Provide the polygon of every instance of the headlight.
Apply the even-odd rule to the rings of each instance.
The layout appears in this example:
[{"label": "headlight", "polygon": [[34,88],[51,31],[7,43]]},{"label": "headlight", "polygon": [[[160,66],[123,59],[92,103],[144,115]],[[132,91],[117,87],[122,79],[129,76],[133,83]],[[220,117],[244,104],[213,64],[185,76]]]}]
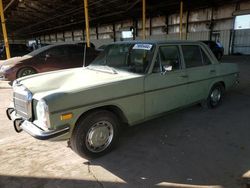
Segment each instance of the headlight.
[{"label": "headlight", "polygon": [[42,99],[40,100],[39,100],[36,106],[37,121],[33,122],[38,126],[43,129],[48,130],[50,127],[49,113],[48,106],[44,100]]},{"label": "headlight", "polygon": [[14,65],[3,65],[0,70],[2,72],[4,72],[12,68]]},{"label": "headlight", "polygon": [[14,89],[21,84],[16,80],[14,80],[12,84],[12,88]]}]

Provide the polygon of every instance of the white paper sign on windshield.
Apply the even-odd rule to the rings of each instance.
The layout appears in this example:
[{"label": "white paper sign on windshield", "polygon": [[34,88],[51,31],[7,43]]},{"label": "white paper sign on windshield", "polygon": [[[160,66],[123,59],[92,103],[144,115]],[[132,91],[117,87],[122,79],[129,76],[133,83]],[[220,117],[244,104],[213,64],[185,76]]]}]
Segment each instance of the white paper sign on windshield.
[{"label": "white paper sign on windshield", "polygon": [[135,44],[133,47],[133,49],[137,49],[146,50],[151,50],[151,49],[153,45],[151,44]]}]

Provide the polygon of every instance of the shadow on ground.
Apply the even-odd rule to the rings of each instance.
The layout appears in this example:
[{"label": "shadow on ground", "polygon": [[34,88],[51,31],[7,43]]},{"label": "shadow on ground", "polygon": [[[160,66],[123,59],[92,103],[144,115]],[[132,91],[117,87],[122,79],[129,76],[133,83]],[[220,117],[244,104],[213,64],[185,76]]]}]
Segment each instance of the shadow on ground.
[{"label": "shadow on ground", "polygon": [[223,103],[219,108],[212,110],[205,110],[199,106],[195,106],[176,112],[167,115],[163,117],[125,130],[119,148],[114,152],[108,155],[90,162],[91,165],[99,165],[116,175],[129,184],[138,186],[145,185],[152,186],[162,182],[176,182],[186,184],[215,185],[221,185],[226,188],[233,187],[231,188],[241,187],[241,176],[250,169],[250,145],[249,132],[250,126],[249,122],[250,108],[250,77],[248,73],[250,72],[249,57],[245,61],[238,62],[243,73],[240,86],[227,94]]},{"label": "shadow on ground", "polygon": [[[73,179],[56,179],[7,176],[0,176],[0,187],[47,187],[45,188],[55,187],[150,187],[167,182],[178,183],[188,185],[220,185],[226,188],[233,188],[242,187],[242,175],[246,172],[250,170],[250,147],[249,130],[250,126],[249,122],[250,110],[250,70],[249,57],[248,57],[239,62],[242,73],[240,86],[227,94],[225,99],[220,107],[212,110],[204,109],[198,105],[190,107],[180,111],[171,113],[163,117],[124,130],[118,148],[104,157],[86,162],[79,163],[79,169],[88,167],[90,171],[96,179],[96,181],[81,180]],[[108,175],[99,170],[96,170],[95,166],[102,167],[125,182],[116,182],[100,181],[99,179]]]}]

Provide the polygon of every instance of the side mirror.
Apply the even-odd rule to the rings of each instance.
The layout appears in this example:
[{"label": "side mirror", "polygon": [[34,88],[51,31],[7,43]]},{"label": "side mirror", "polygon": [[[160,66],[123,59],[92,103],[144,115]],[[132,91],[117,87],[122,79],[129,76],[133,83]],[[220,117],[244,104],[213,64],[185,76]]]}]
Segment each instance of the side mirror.
[{"label": "side mirror", "polygon": [[168,71],[169,72],[173,70],[171,69],[174,68],[170,65],[164,65],[163,67],[162,65],[162,70],[161,74],[164,75],[166,75]]},{"label": "side mirror", "polygon": [[49,54],[45,54],[45,61],[49,58],[52,56]]}]

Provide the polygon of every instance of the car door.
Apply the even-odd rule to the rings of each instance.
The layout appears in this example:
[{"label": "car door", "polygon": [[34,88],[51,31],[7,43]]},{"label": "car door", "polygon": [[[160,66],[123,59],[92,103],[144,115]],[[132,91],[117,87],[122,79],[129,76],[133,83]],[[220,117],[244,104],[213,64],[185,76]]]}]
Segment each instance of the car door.
[{"label": "car door", "polygon": [[70,60],[69,65],[68,63],[69,68],[79,67],[83,67],[84,61],[84,49],[83,45],[79,45],[77,44],[75,45],[69,45],[69,52]]},{"label": "car door", "polygon": [[189,104],[202,100],[206,98],[208,94],[207,89],[211,80],[216,74],[215,68],[214,66],[211,62],[207,55],[201,47],[202,46],[196,45],[182,45],[182,51],[186,69],[187,77],[188,75],[187,102]]},{"label": "car door", "polygon": [[182,61],[180,54],[180,49],[178,45],[164,45],[159,47],[157,57],[153,69],[152,73],[145,77],[145,117],[147,118],[185,105],[186,100],[187,78],[186,72],[183,68]]},{"label": "car door", "polygon": [[45,51],[39,55],[41,57],[39,57],[41,62],[40,64],[40,68],[41,72],[51,71],[56,70],[68,68],[70,68],[70,63],[69,65],[70,60],[68,46],[66,45],[57,45],[59,46],[55,46]]}]

